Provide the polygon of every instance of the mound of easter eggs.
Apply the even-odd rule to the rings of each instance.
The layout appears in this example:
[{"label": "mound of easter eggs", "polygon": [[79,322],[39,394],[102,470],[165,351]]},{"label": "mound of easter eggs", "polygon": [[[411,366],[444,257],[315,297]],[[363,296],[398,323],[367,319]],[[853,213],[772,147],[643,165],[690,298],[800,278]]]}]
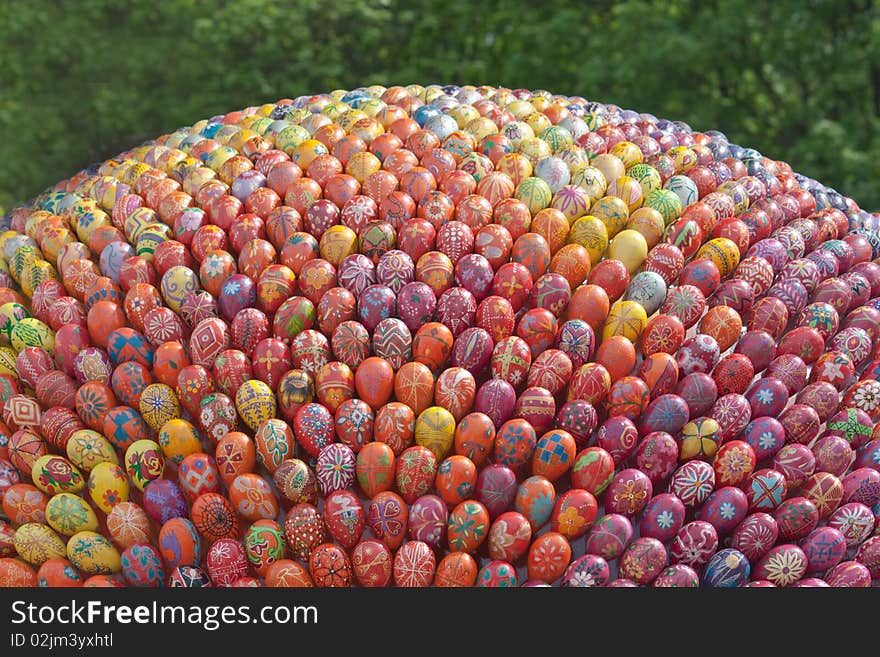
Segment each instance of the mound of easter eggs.
[{"label": "mound of easter eggs", "polygon": [[880,576],[880,216],[861,210],[855,201],[717,133],[584,99],[519,89],[414,85],[364,88],[279,101],[201,120],[75,174],[4,217],[0,229],[0,584],[7,586],[709,586],[871,586]]}]

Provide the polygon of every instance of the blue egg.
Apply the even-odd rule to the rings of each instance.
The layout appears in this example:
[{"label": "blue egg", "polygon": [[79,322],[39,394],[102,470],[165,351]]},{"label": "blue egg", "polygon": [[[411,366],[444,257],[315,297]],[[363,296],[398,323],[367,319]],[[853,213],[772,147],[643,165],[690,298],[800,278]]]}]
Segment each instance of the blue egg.
[{"label": "blue egg", "polygon": [[425,105],[418,108],[413,112],[412,117],[419,125],[420,127],[424,127],[427,122],[431,117],[439,115],[441,111],[434,107],[429,105]]},{"label": "blue egg", "polygon": [[210,123],[205,126],[201,131],[202,136],[208,139],[212,139],[224,124],[217,122],[219,123]]},{"label": "blue egg", "polygon": [[734,549],[723,549],[712,556],[705,569],[701,586],[715,588],[734,588],[744,586],[749,580],[751,566],[744,554]]}]

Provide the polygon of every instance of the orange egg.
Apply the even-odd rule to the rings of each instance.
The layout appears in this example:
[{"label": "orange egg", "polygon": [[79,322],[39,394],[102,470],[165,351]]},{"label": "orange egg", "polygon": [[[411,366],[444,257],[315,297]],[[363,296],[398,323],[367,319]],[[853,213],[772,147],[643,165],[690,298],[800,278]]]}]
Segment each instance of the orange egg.
[{"label": "orange egg", "polygon": [[648,386],[652,400],[658,396],[672,391],[677,384],[679,371],[677,362],[673,355],[663,352],[657,352],[646,357],[639,367],[638,373]]},{"label": "orange egg", "polygon": [[265,578],[267,587],[294,587],[298,588],[313,587],[313,582],[306,568],[295,561],[290,559],[282,559],[272,564],[268,569]]},{"label": "orange egg", "polygon": [[588,284],[579,287],[575,290],[569,303],[567,311],[569,319],[580,319],[587,322],[596,332],[603,326],[610,310],[610,300],[606,291],[600,286]]},{"label": "orange egg", "polygon": [[366,359],[357,367],[354,376],[355,386],[358,397],[367,403],[376,411],[389,401],[394,390],[395,375],[391,364],[385,359],[373,356]]},{"label": "orange egg", "polygon": [[366,445],[358,452],[356,463],[356,473],[359,484],[369,499],[375,497],[378,493],[390,490],[394,484],[395,462],[395,453],[387,443],[375,441]]},{"label": "orange egg", "polygon": [[480,412],[475,412],[465,416],[457,426],[454,437],[454,453],[468,457],[477,467],[481,467],[492,453],[495,440],[496,432],[493,422],[488,416]]},{"label": "orange egg", "polygon": [[700,332],[715,338],[722,353],[733,345],[739,338],[743,328],[742,317],[732,308],[725,305],[719,305],[709,309],[700,322]]},{"label": "orange egg", "polygon": [[183,345],[179,342],[175,341],[170,341],[162,344],[155,350],[153,360],[153,366],[152,370],[158,380],[162,383],[173,388],[177,385],[178,377],[180,370],[191,364],[190,360]]},{"label": "orange egg", "polygon": [[536,538],[529,549],[527,566],[529,579],[542,581],[550,584],[562,576],[569,564],[572,554],[571,547],[567,539],[561,534],[557,532],[549,532]]},{"label": "orange egg", "polygon": [[412,349],[413,359],[426,365],[433,371],[441,369],[451,353],[454,341],[453,333],[446,325],[438,322],[429,322],[420,327],[417,331],[412,342]]},{"label": "orange egg", "polygon": [[218,443],[215,451],[215,455],[218,472],[228,486],[240,474],[253,471],[256,460],[256,450],[254,442],[244,433],[233,431],[226,434]]},{"label": "orange egg", "polygon": [[398,402],[390,402],[382,407],[377,413],[374,425],[374,435],[378,441],[388,444],[397,456],[413,442],[416,416],[412,409],[406,404]]},{"label": "orange egg", "polygon": [[44,562],[40,567],[37,573],[38,582],[41,587],[58,588],[70,588],[83,586],[83,578],[76,568],[72,566],[71,562],[63,558],[51,558]]},{"label": "orange egg", "polygon": [[582,399],[595,406],[603,401],[609,393],[612,382],[611,376],[605,366],[596,362],[583,364],[574,374],[570,382],[567,397],[568,401]]},{"label": "orange egg", "polygon": [[7,557],[5,558],[0,558],[0,587],[7,588],[32,588],[38,585],[37,575],[33,568],[18,559]]},{"label": "orange egg", "polygon": [[427,365],[416,361],[411,361],[403,365],[398,371],[394,380],[394,394],[396,399],[410,407],[416,415],[420,413],[433,404],[435,383],[433,375]]},{"label": "orange egg", "polygon": [[612,383],[618,379],[631,373],[636,363],[636,352],[633,343],[624,336],[612,336],[602,342],[596,352],[595,361],[605,366],[611,377]]},{"label": "orange egg", "polygon": [[471,587],[475,584],[478,571],[477,563],[472,556],[465,552],[456,552],[446,555],[438,564],[433,584],[437,587]]},{"label": "orange egg", "polygon": [[87,317],[87,327],[93,343],[97,346],[106,348],[109,336],[113,331],[126,326],[126,319],[122,306],[111,301],[99,301],[89,309]]},{"label": "orange egg", "polygon": [[273,519],[278,515],[279,507],[278,502],[268,482],[262,476],[252,473],[244,473],[237,476],[229,488],[229,498],[233,505],[241,516],[253,522],[265,519]]},{"label": "orange egg", "polygon": [[591,267],[589,253],[584,247],[578,244],[569,244],[560,248],[554,255],[551,261],[550,271],[564,276],[572,289],[577,289],[586,279]]},{"label": "orange egg", "polygon": [[477,467],[471,459],[463,455],[455,454],[443,460],[438,467],[435,479],[435,486],[441,497],[448,506],[453,507],[471,496],[476,484],[477,472]]},{"label": "orange egg", "polygon": [[550,249],[551,254],[554,254],[561,249],[567,240],[570,226],[568,220],[562,212],[553,208],[545,208],[537,213],[531,223],[530,231],[540,235],[545,238]]},{"label": "orange egg", "polygon": [[471,409],[475,399],[477,387],[474,377],[468,370],[460,367],[453,367],[445,370],[437,378],[434,394],[435,403],[449,411],[458,423]]},{"label": "orange egg", "polygon": [[202,540],[193,522],[185,518],[177,517],[166,521],[159,530],[158,543],[162,557],[170,569],[180,566],[199,566],[202,558],[201,550],[202,546]]}]

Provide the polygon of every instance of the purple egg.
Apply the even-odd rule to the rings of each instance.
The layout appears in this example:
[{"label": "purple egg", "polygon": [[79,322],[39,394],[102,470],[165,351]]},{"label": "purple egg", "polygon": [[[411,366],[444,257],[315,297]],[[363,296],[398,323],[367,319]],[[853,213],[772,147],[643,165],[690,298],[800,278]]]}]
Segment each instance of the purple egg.
[{"label": "purple egg", "polygon": [[381,321],[396,315],[397,299],[393,291],[387,285],[376,284],[368,287],[361,294],[358,300],[358,320],[372,333]]},{"label": "purple egg", "polygon": [[736,393],[725,394],[715,402],[710,413],[711,417],[719,423],[719,437],[722,441],[733,440],[747,426],[751,419],[751,407],[744,396]]},{"label": "purple egg", "polygon": [[868,467],[880,471],[880,439],[874,439],[859,448],[857,458],[855,465],[858,468]]},{"label": "purple egg", "polygon": [[501,379],[492,379],[482,384],[477,392],[475,400],[475,410],[488,416],[492,421],[496,429],[513,416],[517,396],[514,388],[510,383]]},{"label": "purple egg", "polygon": [[448,510],[446,505],[438,495],[425,495],[416,499],[410,507],[408,525],[409,536],[411,540],[421,541],[438,550],[445,539],[448,515]]},{"label": "purple egg", "polygon": [[871,468],[859,468],[846,475],[842,480],[844,491],[843,503],[857,502],[873,508],[880,500],[880,472]]},{"label": "purple egg", "polygon": [[752,285],[744,279],[737,278],[723,281],[708,300],[708,306],[713,307],[721,305],[729,306],[735,310],[742,316],[748,313],[755,301],[755,293]]},{"label": "purple egg", "polygon": [[602,587],[609,583],[610,571],[607,561],[602,557],[594,554],[585,554],[571,562],[563,575],[561,585],[565,587]]},{"label": "purple egg", "polygon": [[515,498],[518,486],[515,473],[508,467],[496,464],[490,464],[481,470],[477,478],[475,493],[476,499],[484,505],[493,519],[510,508]]},{"label": "purple egg", "polygon": [[189,518],[189,510],[182,492],[175,482],[165,479],[159,479],[151,482],[145,489],[143,496],[143,507],[147,514],[156,522],[161,525],[174,517]]},{"label": "purple egg", "polygon": [[811,295],[820,281],[820,276],[818,268],[815,262],[806,258],[799,258],[788,263],[779,274],[779,279],[795,279],[801,282],[809,294]]},{"label": "purple egg", "polygon": [[494,343],[489,333],[483,328],[471,327],[464,330],[455,340],[452,352],[452,366],[461,367],[466,369],[476,376],[483,372],[489,364],[494,347]]},{"label": "purple egg", "polygon": [[226,322],[231,322],[238,312],[255,306],[257,297],[256,285],[252,279],[243,274],[233,274],[224,281],[217,303],[217,307],[221,315]]},{"label": "purple egg", "polygon": [[773,268],[774,274],[778,274],[788,262],[789,257],[787,248],[780,240],[771,237],[759,241],[750,247],[746,253],[746,257],[750,257],[754,256],[761,257],[768,261]]},{"label": "purple egg", "polygon": [[775,358],[776,352],[776,342],[771,334],[765,331],[758,331],[747,331],[738,342],[735,348],[735,352],[747,356],[752,362],[755,372],[758,373],[766,369],[771,361]]},{"label": "purple egg", "polygon": [[679,458],[679,445],[671,435],[663,431],[657,431],[647,434],[639,443],[634,457],[636,467],[646,473],[655,487],[671,475],[677,466]]},{"label": "purple egg", "polygon": [[771,458],[780,450],[785,443],[785,430],[780,422],[773,417],[761,416],[751,421],[743,431],[742,439],[753,448],[758,462]]},{"label": "purple egg", "polygon": [[599,555],[608,560],[616,559],[622,555],[632,540],[634,532],[632,522],[626,516],[615,513],[609,513],[596,521],[591,528],[586,538],[585,547],[586,553]]},{"label": "purple egg", "polygon": [[[376,275],[375,266],[371,260],[366,256],[362,254],[353,254],[346,257],[339,266],[337,274],[339,284],[347,289],[357,297],[368,287],[376,283]],[[434,296],[432,291],[431,296]]]},{"label": "purple egg", "polygon": [[773,359],[764,374],[764,376],[774,378],[780,380],[784,385],[789,396],[795,394],[806,384],[808,374],[806,365],[800,357],[791,353],[786,353],[780,355]]},{"label": "purple egg", "polygon": [[411,331],[416,331],[424,324],[432,321],[437,301],[435,294],[427,284],[420,282],[412,282],[402,286],[397,297],[397,308],[398,316]]},{"label": "purple egg", "polygon": [[490,263],[482,254],[470,253],[462,256],[455,265],[455,280],[458,285],[468,290],[473,295],[477,302],[481,301],[491,293],[494,276],[494,272]]},{"label": "purple egg", "polygon": [[686,512],[684,505],[678,497],[670,493],[661,493],[652,498],[645,509],[640,522],[640,535],[654,538],[664,543],[671,541],[684,523]]},{"label": "purple egg", "polygon": [[695,568],[699,568],[705,565],[717,550],[719,544],[717,531],[710,523],[698,520],[684,525],[677,533],[670,547],[669,553],[672,563],[681,563]]},{"label": "purple egg", "polygon": [[598,415],[594,407],[585,400],[574,400],[564,403],[556,415],[556,427],[567,431],[574,437],[578,450],[587,446],[590,438],[598,423]]},{"label": "purple egg", "polygon": [[769,416],[774,417],[778,416],[786,406],[789,398],[789,393],[784,383],[776,378],[767,376],[761,378],[752,385],[745,395],[751,407],[753,417]]},{"label": "purple egg", "polygon": [[643,436],[656,431],[665,431],[673,435],[678,433],[690,419],[690,412],[686,401],[678,395],[672,394],[664,394],[651,402],[641,417],[639,427],[640,432]]},{"label": "purple egg", "polygon": [[794,442],[804,444],[810,443],[819,433],[821,421],[815,409],[805,404],[795,403],[784,410],[778,418],[784,429],[786,436],[786,442]]},{"label": "purple egg", "polygon": [[739,488],[727,486],[714,491],[703,505],[700,511],[700,519],[709,523],[714,527],[719,535],[725,535],[730,533],[746,518],[748,507],[748,500],[744,492]]},{"label": "purple egg", "polygon": [[767,513],[759,512],[748,515],[735,529],[730,539],[730,547],[740,550],[753,564],[758,561],[773,547],[778,537],[778,527],[775,519]]},{"label": "purple egg", "polygon": [[405,285],[413,281],[415,274],[415,266],[410,256],[402,250],[391,250],[381,256],[376,266],[376,274],[377,282],[388,287],[397,295]]},{"label": "purple egg", "polygon": [[718,391],[716,382],[709,374],[702,372],[693,372],[682,377],[677,386],[676,393],[687,403],[689,410],[689,420],[707,414],[717,399]]}]

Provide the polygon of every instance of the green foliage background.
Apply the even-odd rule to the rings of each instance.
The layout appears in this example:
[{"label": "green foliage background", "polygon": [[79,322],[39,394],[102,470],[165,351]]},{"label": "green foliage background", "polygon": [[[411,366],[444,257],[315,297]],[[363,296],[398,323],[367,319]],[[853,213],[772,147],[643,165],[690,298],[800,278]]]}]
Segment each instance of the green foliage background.
[{"label": "green foliage background", "polygon": [[443,82],[500,84],[574,94],[688,122],[697,129],[721,129],[736,142],[789,161],[797,170],[834,186],[869,209],[880,209],[880,9],[874,0],[507,0],[492,2],[465,0],[84,0],[80,1],[2,0],[0,10],[0,208],[9,208],[89,163],[203,117],[278,98],[364,85]]}]

